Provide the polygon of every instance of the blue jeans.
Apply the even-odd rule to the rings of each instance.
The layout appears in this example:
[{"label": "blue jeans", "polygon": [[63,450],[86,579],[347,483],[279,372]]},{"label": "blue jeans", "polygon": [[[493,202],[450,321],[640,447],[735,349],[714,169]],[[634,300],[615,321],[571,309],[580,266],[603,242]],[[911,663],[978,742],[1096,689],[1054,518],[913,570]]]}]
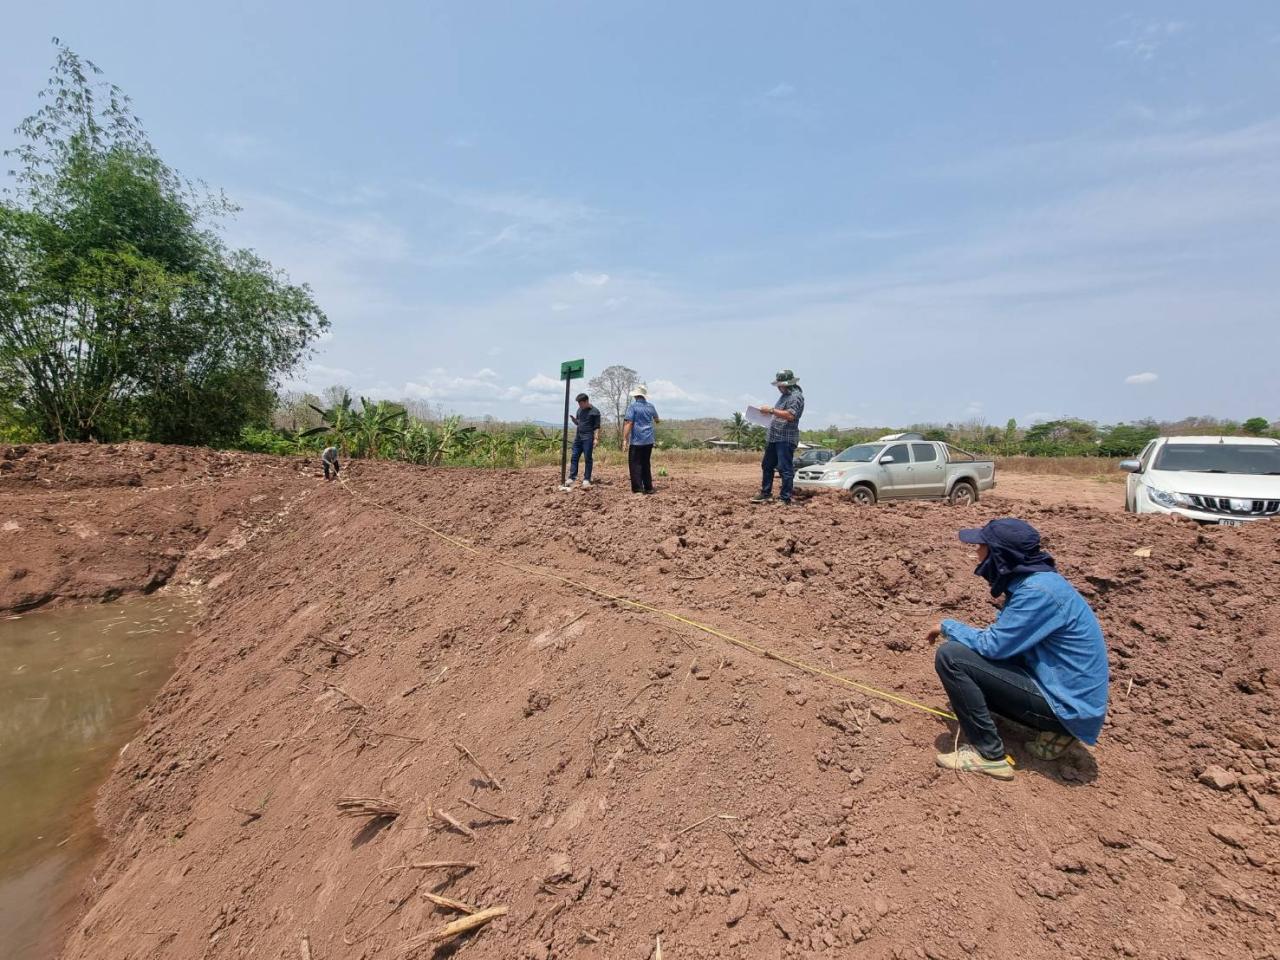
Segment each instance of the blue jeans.
[{"label": "blue jeans", "polygon": [[1013,660],[989,660],[961,643],[948,640],[941,644],[935,655],[935,667],[967,740],[987,760],[1002,759],[1007,753],[992,717],[994,713],[1036,730],[1058,733],[1067,733],[1028,671]]},{"label": "blue jeans", "polygon": [[593,459],[594,435],[583,436],[575,436],[572,448],[572,457],[568,475],[569,480],[576,479],[580,455],[585,457],[584,480],[590,482],[592,477]]},{"label": "blue jeans", "polygon": [[762,462],[762,481],[761,494],[771,497],[773,488],[773,477],[775,469],[781,476],[780,500],[790,502],[792,495],[794,476],[794,468],[793,464],[794,446],[788,442],[773,442],[766,445]]}]

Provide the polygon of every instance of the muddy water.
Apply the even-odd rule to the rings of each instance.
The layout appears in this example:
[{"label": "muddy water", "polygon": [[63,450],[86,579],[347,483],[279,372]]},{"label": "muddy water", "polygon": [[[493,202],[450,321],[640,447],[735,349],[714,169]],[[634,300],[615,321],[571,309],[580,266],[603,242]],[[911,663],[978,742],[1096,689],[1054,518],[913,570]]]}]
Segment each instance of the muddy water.
[{"label": "muddy water", "polygon": [[19,616],[0,617],[0,951],[7,960],[46,960],[57,953],[59,934],[74,909],[80,881],[90,865],[97,841],[92,810],[94,792],[135,728],[141,710],[167,678],[195,614],[195,603],[175,595],[128,599],[114,603],[34,612]]}]

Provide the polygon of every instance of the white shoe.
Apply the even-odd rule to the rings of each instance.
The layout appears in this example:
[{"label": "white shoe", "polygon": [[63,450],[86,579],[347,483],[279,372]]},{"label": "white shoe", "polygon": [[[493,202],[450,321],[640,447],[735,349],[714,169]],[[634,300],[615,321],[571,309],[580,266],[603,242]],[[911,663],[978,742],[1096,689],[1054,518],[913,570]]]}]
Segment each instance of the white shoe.
[{"label": "white shoe", "polygon": [[585,489],[591,488],[592,484],[589,480],[584,480],[582,483],[582,487]]},{"label": "white shoe", "polygon": [[572,489],[572,482],[568,482],[559,486],[558,489],[562,492],[570,492]]}]

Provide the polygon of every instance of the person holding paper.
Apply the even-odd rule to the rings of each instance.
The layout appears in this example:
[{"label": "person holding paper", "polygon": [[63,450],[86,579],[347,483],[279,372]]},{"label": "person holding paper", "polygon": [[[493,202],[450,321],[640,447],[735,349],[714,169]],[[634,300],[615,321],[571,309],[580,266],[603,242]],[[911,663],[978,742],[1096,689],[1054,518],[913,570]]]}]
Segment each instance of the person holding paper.
[{"label": "person holding paper", "polygon": [[776,405],[759,407],[760,412],[771,417],[762,464],[762,484],[760,493],[752,498],[752,502],[768,502],[772,500],[774,470],[781,476],[780,503],[791,506],[794,476],[793,453],[799,442],[799,422],[804,410],[804,396],[793,371],[788,369],[777,373],[773,385],[779,389],[781,396]]}]

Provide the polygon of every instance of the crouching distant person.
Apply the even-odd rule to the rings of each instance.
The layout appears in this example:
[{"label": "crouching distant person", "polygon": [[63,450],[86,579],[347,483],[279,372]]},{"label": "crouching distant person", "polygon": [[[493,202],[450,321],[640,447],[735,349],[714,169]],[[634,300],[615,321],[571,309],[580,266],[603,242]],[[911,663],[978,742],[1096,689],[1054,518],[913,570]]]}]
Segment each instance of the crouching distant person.
[{"label": "crouching distant person", "polygon": [[339,455],[338,450],[335,446],[328,446],[323,451],[321,455],[322,466],[325,480],[337,479],[340,471]]},{"label": "crouching distant person", "polygon": [[1078,740],[1095,745],[1107,710],[1109,673],[1105,641],[1095,613],[1074,587],[1057,572],[1053,557],[1041,549],[1040,534],[1029,524],[1017,518],[994,519],[981,528],[960,530],[959,540],[977,546],[979,563],[974,572],[989,583],[991,596],[1004,602],[994,623],[983,630],[948,618],[928,638],[945,640],[936,652],[935,666],[967,741],[954,752],[937,755],[938,766],[1010,780],[1015,772],[993,718],[994,713],[1039,732],[1025,747],[1034,758],[1054,761]]}]

